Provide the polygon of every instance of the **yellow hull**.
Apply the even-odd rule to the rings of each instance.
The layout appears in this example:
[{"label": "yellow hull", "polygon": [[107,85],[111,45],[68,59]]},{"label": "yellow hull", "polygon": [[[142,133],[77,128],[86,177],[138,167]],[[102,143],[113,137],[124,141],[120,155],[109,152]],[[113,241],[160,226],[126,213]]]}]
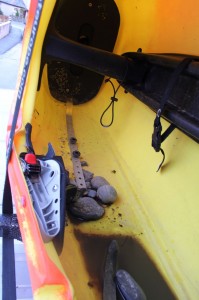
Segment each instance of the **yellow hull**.
[{"label": "yellow hull", "polygon": [[[198,172],[199,168],[198,151],[199,145],[177,129],[172,134],[164,143],[164,150],[166,154],[166,160],[160,172],[155,172],[161,160],[161,156],[150,147],[153,122],[156,114],[130,94],[125,94],[121,88],[117,95],[118,101],[115,105],[115,116],[113,125],[109,128],[103,128],[99,122],[102,113],[109,103],[112,92],[111,86],[103,84],[97,96],[87,103],[73,106],[72,110],[74,127],[82,157],[89,165],[87,169],[106,178],[118,191],[118,200],[106,209],[104,217],[98,221],[75,223],[69,219],[65,229],[64,246],[61,255],[57,256],[52,242],[43,245],[40,254],[37,248],[33,247],[34,243],[43,243],[38,228],[32,231],[27,214],[31,213],[33,220],[37,224],[30,198],[27,191],[26,206],[22,206],[19,189],[12,182],[12,189],[30,270],[31,278],[33,283],[37,273],[44,279],[33,285],[34,299],[60,299],[68,299],[64,293],[60,292],[65,283],[46,281],[45,266],[40,271],[39,264],[47,256],[70,281],[68,288],[72,296],[72,285],[76,299],[102,299],[102,274],[105,252],[111,239],[117,239],[120,246],[120,262],[137,280],[144,289],[148,299],[197,299],[199,294],[199,236]],[[143,0],[139,1],[115,0],[119,9],[121,23],[114,53],[119,54],[132,51],[136,52],[138,48],[142,48],[144,53],[182,53],[199,55],[199,38],[197,30],[199,24],[197,0],[190,0],[188,4],[178,0],[172,1]],[[47,143],[51,142],[57,155],[61,155],[67,170],[72,174],[72,167],[67,140],[66,118],[67,104],[58,101],[51,96],[49,91],[46,65],[43,72],[40,90],[36,91],[39,74],[42,46],[48,23],[56,1],[45,1],[34,48],[21,108],[21,117],[14,140],[14,151],[9,168],[10,177],[20,171],[22,176],[17,158],[20,153],[25,151],[25,135],[24,126],[28,121],[33,125],[32,140],[36,153],[43,154],[47,152]],[[26,39],[21,62],[21,71],[26,48]],[[163,121],[164,129],[169,125]],[[25,181],[21,184],[27,189]]]}]

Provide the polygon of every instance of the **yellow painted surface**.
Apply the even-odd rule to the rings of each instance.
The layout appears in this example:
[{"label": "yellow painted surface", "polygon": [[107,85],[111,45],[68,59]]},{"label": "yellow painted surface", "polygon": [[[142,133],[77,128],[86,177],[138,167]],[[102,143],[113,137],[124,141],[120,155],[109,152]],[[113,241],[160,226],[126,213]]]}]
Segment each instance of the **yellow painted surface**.
[{"label": "yellow painted surface", "polygon": [[[73,121],[79,149],[83,158],[90,165],[87,169],[106,178],[118,191],[118,199],[115,204],[107,208],[105,216],[100,221],[74,224],[69,220],[65,232],[65,239],[64,248],[60,258],[62,267],[73,285],[77,299],[101,299],[101,293],[98,283],[92,278],[90,270],[85,260],[81,238],[94,237],[101,239],[107,237],[116,237],[122,238],[131,237],[139,243],[153,261],[177,299],[197,299],[199,292],[199,227],[198,222],[199,216],[198,183],[199,162],[198,158],[199,148],[198,144],[176,129],[164,143],[164,150],[166,154],[166,160],[162,169],[158,174],[156,171],[162,157],[151,148],[151,138],[153,126],[154,113],[130,94],[125,94],[121,88],[116,96],[119,100],[115,105],[115,119],[113,125],[109,128],[102,128],[99,122],[100,116],[109,103],[112,92],[111,86],[103,84],[96,98],[85,104],[73,107]],[[176,0],[163,1],[153,0],[116,0],[120,12],[121,22],[118,38],[114,52],[119,54],[130,51],[135,51],[141,47],[144,52],[172,52],[194,54],[199,54],[199,4],[197,0],[192,0],[188,2]],[[42,17],[42,25],[40,29],[29,74],[29,80],[23,103],[23,125],[30,120],[33,126],[33,143],[36,153],[41,154],[46,153],[48,141],[52,143],[57,155],[61,155],[68,170],[72,175],[72,168],[67,141],[66,118],[66,104],[57,101],[50,96],[48,85],[46,67],[44,69],[40,91],[36,93],[42,43],[48,21],[52,8],[49,2]],[[17,136],[15,142],[19,153],[24,149],[24,134],[23,129]],[[55,254],[47,247],[48,255],[56,261]],[[128,254],[129,260],[133,259],[134,252],[132,248]],[[36,299],[45,299],[38,293]],[[93,251],[98,251],[98,244]],[[167,124],[163,121],[165,129]]]},{"label": "yellow painted surface", "polygon": [[66,298],[65,293],[64,295],[65,290],[64,286],[58,285],[47,285],[39,289],[34,292],[34,299],[37,300],[41,300],[39,299],[46,300],[55,300],[53,299],[61,300],[65,300]]}]

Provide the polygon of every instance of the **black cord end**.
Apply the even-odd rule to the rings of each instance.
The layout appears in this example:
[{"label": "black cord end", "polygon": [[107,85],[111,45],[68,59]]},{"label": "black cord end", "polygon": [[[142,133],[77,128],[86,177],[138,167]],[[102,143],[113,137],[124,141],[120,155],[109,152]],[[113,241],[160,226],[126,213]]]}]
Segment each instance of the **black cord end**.
[{"label": "black cord end", "polygon": [[156,172],[160,172],[159,171],[161,168],[165,160],[165,154],[162,148],[160,148],[160,150],[163,156],[162,162],[160,164]]}]

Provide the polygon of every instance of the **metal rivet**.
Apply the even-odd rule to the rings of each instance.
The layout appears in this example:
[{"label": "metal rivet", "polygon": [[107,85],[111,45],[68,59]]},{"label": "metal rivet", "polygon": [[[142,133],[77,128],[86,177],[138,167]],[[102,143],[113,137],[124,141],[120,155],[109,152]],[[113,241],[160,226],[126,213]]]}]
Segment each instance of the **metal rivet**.
[{"label": "metal rivet", "polygon": [[53,191],[57,191],[58,190],[58,186],[56,185],[53,186]]}]

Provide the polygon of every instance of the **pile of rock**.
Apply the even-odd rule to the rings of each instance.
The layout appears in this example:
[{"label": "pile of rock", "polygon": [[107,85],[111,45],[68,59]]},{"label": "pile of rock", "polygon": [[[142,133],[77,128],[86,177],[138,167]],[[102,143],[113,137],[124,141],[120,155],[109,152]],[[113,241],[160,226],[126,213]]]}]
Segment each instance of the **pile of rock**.
[{"label": "pile of rock", "polygon": [[[101,218],[104,214],[106,205],[109,205],[115,202],[117,198],[117,193],[114,187],[110,185],[108,181],[104,177],[98,176],[94,176],[94,174],[86,170],[83,170],[84,178],[87,186],[87,190],[81,193],[76,186],[73,180],[73,196],[71,198],[71,185],[67,187],[67,193],[66,197],[68,198],[69,204],[69,210],[72,214],[74,216],[82,220],[96,220]],[[74,192],[75,188],[77,192]]]}]

